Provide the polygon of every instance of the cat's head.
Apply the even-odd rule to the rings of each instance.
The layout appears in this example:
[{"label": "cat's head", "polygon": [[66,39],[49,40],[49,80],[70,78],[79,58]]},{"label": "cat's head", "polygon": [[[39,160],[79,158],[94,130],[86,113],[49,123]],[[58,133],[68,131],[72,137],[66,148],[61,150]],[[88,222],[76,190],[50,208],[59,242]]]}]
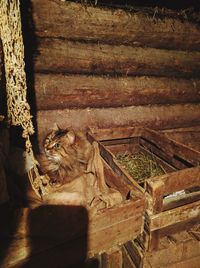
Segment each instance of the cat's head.
[{"label": "cat's head", "polygon": [[64,129],[60,129],[56,124],[53,129],[46,137],[44,141],[44,151],[48,159],[49,159],[56,162],[61,162],[63,157],[66,158],[67,154],[70,158],[70,155],[69,155],[72,149],[72,147],[70,147],[74,144],[75,140],[75,134],[73,130]]}]

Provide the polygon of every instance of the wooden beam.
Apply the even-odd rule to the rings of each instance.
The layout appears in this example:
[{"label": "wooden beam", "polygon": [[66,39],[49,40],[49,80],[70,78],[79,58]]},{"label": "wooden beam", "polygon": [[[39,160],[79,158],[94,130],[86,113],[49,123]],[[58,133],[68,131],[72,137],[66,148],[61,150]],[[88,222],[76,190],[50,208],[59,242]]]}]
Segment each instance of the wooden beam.
[{"label": "wooden beam", "polygon": [[127,107],[99,109],[95,108],[77,109],[73,109],[38,111],[37,116],[38,137],[40,144],[45,136],[50,130],[55,121],[58,125],[63,128],[71,126],[72,127],[81,129],[90,127],[101,128],[105,128],[125,126],[142,126],[160,129],[191,126],[198,124],[200,115],[200,104],[190,104],[184,105],[176,104],[178,105],[133,106]]},{"label": "wooden beam", "polygon": [[193,103],[200,102],[200,80],[190,80],[169,78],[145,77],[107,77],[79,75],[47,74],[43,74],[35,73],[35,97],[36,105],[38,110],[45,110],[71,108],[100,107],[114,107],[136,105],[161,104],[186,103]]},{"label": "wooden beam", "polygon": [[157,16],[151,16],[142,11],[138,12],[132,11],[126,11],[119,9],[112,9],[87,6],[66,1],[52,0],[32,0],[31,3],[33,18],[36,34],[42,37],[61,37],[73,40],[86,40],[94,42],[101,42],[121,44],[126,44],[165,48],[173,49],[196,50],[200,50],[200,29],[198,26],[187,21],[183,21],[173,18],[166,17],[162,19],[156,19]]},{"label": "wooden beam", "polygon": [[43,38],[38,40],[38,54],[35,60],[35,71],[38,72],[73,73],[86,74],[135,75],[146,75],[182,77],[195,77],[200,75],[200,52],[177,51],[169,50],[164,50],[152,48],[146,48],[126,46],[123,45],[119,46],[100,44],[73,42],[61,39]]}]

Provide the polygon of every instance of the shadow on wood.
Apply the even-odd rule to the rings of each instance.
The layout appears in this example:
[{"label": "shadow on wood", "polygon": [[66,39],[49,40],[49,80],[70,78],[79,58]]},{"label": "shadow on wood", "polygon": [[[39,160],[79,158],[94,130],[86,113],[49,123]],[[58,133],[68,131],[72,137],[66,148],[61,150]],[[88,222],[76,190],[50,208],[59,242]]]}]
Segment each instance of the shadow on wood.
[{"label": "shadow on wood", "polygon": [[1,237],[1,267],[80,267],[84,267],[87,255],[88,214],[85,208],[78,206],[63,206],[57,205],[55,206],[41,206],[31,210],[15,210],[8,225],[4,226],[9,230],[2,240]]}]

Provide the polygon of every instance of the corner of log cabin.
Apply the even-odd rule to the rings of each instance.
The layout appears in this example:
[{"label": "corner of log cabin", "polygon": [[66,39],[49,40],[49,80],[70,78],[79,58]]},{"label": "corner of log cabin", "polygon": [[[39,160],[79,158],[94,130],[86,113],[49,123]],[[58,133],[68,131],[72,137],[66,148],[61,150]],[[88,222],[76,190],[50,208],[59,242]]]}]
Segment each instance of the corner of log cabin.
[{"label": "corner of log cabin", "polygon": [[[168,158],[173,158],[174,172],[150,179],[143,190],[134,180],[133,184],[116,168],[106,170],[110,176],[107,181],[112,186],[119,187],[124,195],[133,195],[132,199],[124,201],[123,205],[106,210],[96,216],[88,223],[84,213],[86,223],[76,216],[83,230],[87,221],[89,226],[83,236],[66,241],[66,237],[71,235],[71,228],[65,230],[65,224],[71,224],[78,233],[77,222],[70,218],[63,221],[65,207],[61,208],[58,219],[49,220],[57,208],[48,208],[44,211],[25,208],[19,209],[10,223],[12,208],[3,205],[2,212],[5,217],[2,222],[7,231],[3,235],[6,246],[0,243],[1,254],[0,263],[1,268],[22,267],[70,267],[81,267],[87,258],[92,258],[85,267],[113,268],[154,267],[199,267],[200,256],[199,252],[200,244],[199,230],[191,229],[200,220],[200,210],[199,195],[188,195],[189,202],[183,206],[184,198],[176,200],[177,207],[169,207],[174,204],[163,202],[163,196],[182,189],[199,186],[200,178],[199,172],[200,154],[200,14],[196,1],[175,1],[171,3],[163,1],[134,1],[134,7],[130,0],[96,1],[32,0],[24,1],[20,0],[25,50],[25,63],[28,90],[27,95],[33,116],[36,133],[35,141],[42,150],[42,141],[55,122],[62,128],[70,127],[76,129],[94,129],[98,140],[116,137],[120,139],[140,136],[144,138],[157,137],[152,141],[158,149],[164,150]],[[6,95],[2,90],[5,86],[3,66],[3,50],[0,42],[0,94]],[[183,161],[191,163],[191,168],[185,168],[177,173],[178,166],[174,160],[177,156]],[[35,219],[32,224],[36,233],[31,236],[24,235],[29,229],[29,219],[32,214]],[[50,227],[57,228],[58,232],[49,235]],[[16,233],[11,233],[11,238],[6,235],[16,227]],[[7,115],[0,113],[0,121]],[[19,219],[18,229],[15,225]],[[42,216],[45,222],[40,223]],[[164,141],[163,135],[169,139]]]}]

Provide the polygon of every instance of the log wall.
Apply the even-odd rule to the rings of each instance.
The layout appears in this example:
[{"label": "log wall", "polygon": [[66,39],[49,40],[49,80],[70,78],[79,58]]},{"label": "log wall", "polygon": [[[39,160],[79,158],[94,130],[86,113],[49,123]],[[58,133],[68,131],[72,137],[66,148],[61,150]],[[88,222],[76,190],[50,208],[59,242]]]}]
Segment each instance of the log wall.
[{"label": "log wall", "polygon": [[142,11],[127,11],[123,10],[88,6],[72,2],[56,0],[31,0],[31,5],[34,33],[36,37],[37,53],[34,58],[34,90],[39,140],[43,139],[44,135],[55,121],[63,127],[69,126],[80,128],[91,126],[100,127],[138,125],[159,129],[163,129],[194,126],[200,123],[200,26],[185,20],[180,20],[175,17],[161,16],[151,16]]}]

